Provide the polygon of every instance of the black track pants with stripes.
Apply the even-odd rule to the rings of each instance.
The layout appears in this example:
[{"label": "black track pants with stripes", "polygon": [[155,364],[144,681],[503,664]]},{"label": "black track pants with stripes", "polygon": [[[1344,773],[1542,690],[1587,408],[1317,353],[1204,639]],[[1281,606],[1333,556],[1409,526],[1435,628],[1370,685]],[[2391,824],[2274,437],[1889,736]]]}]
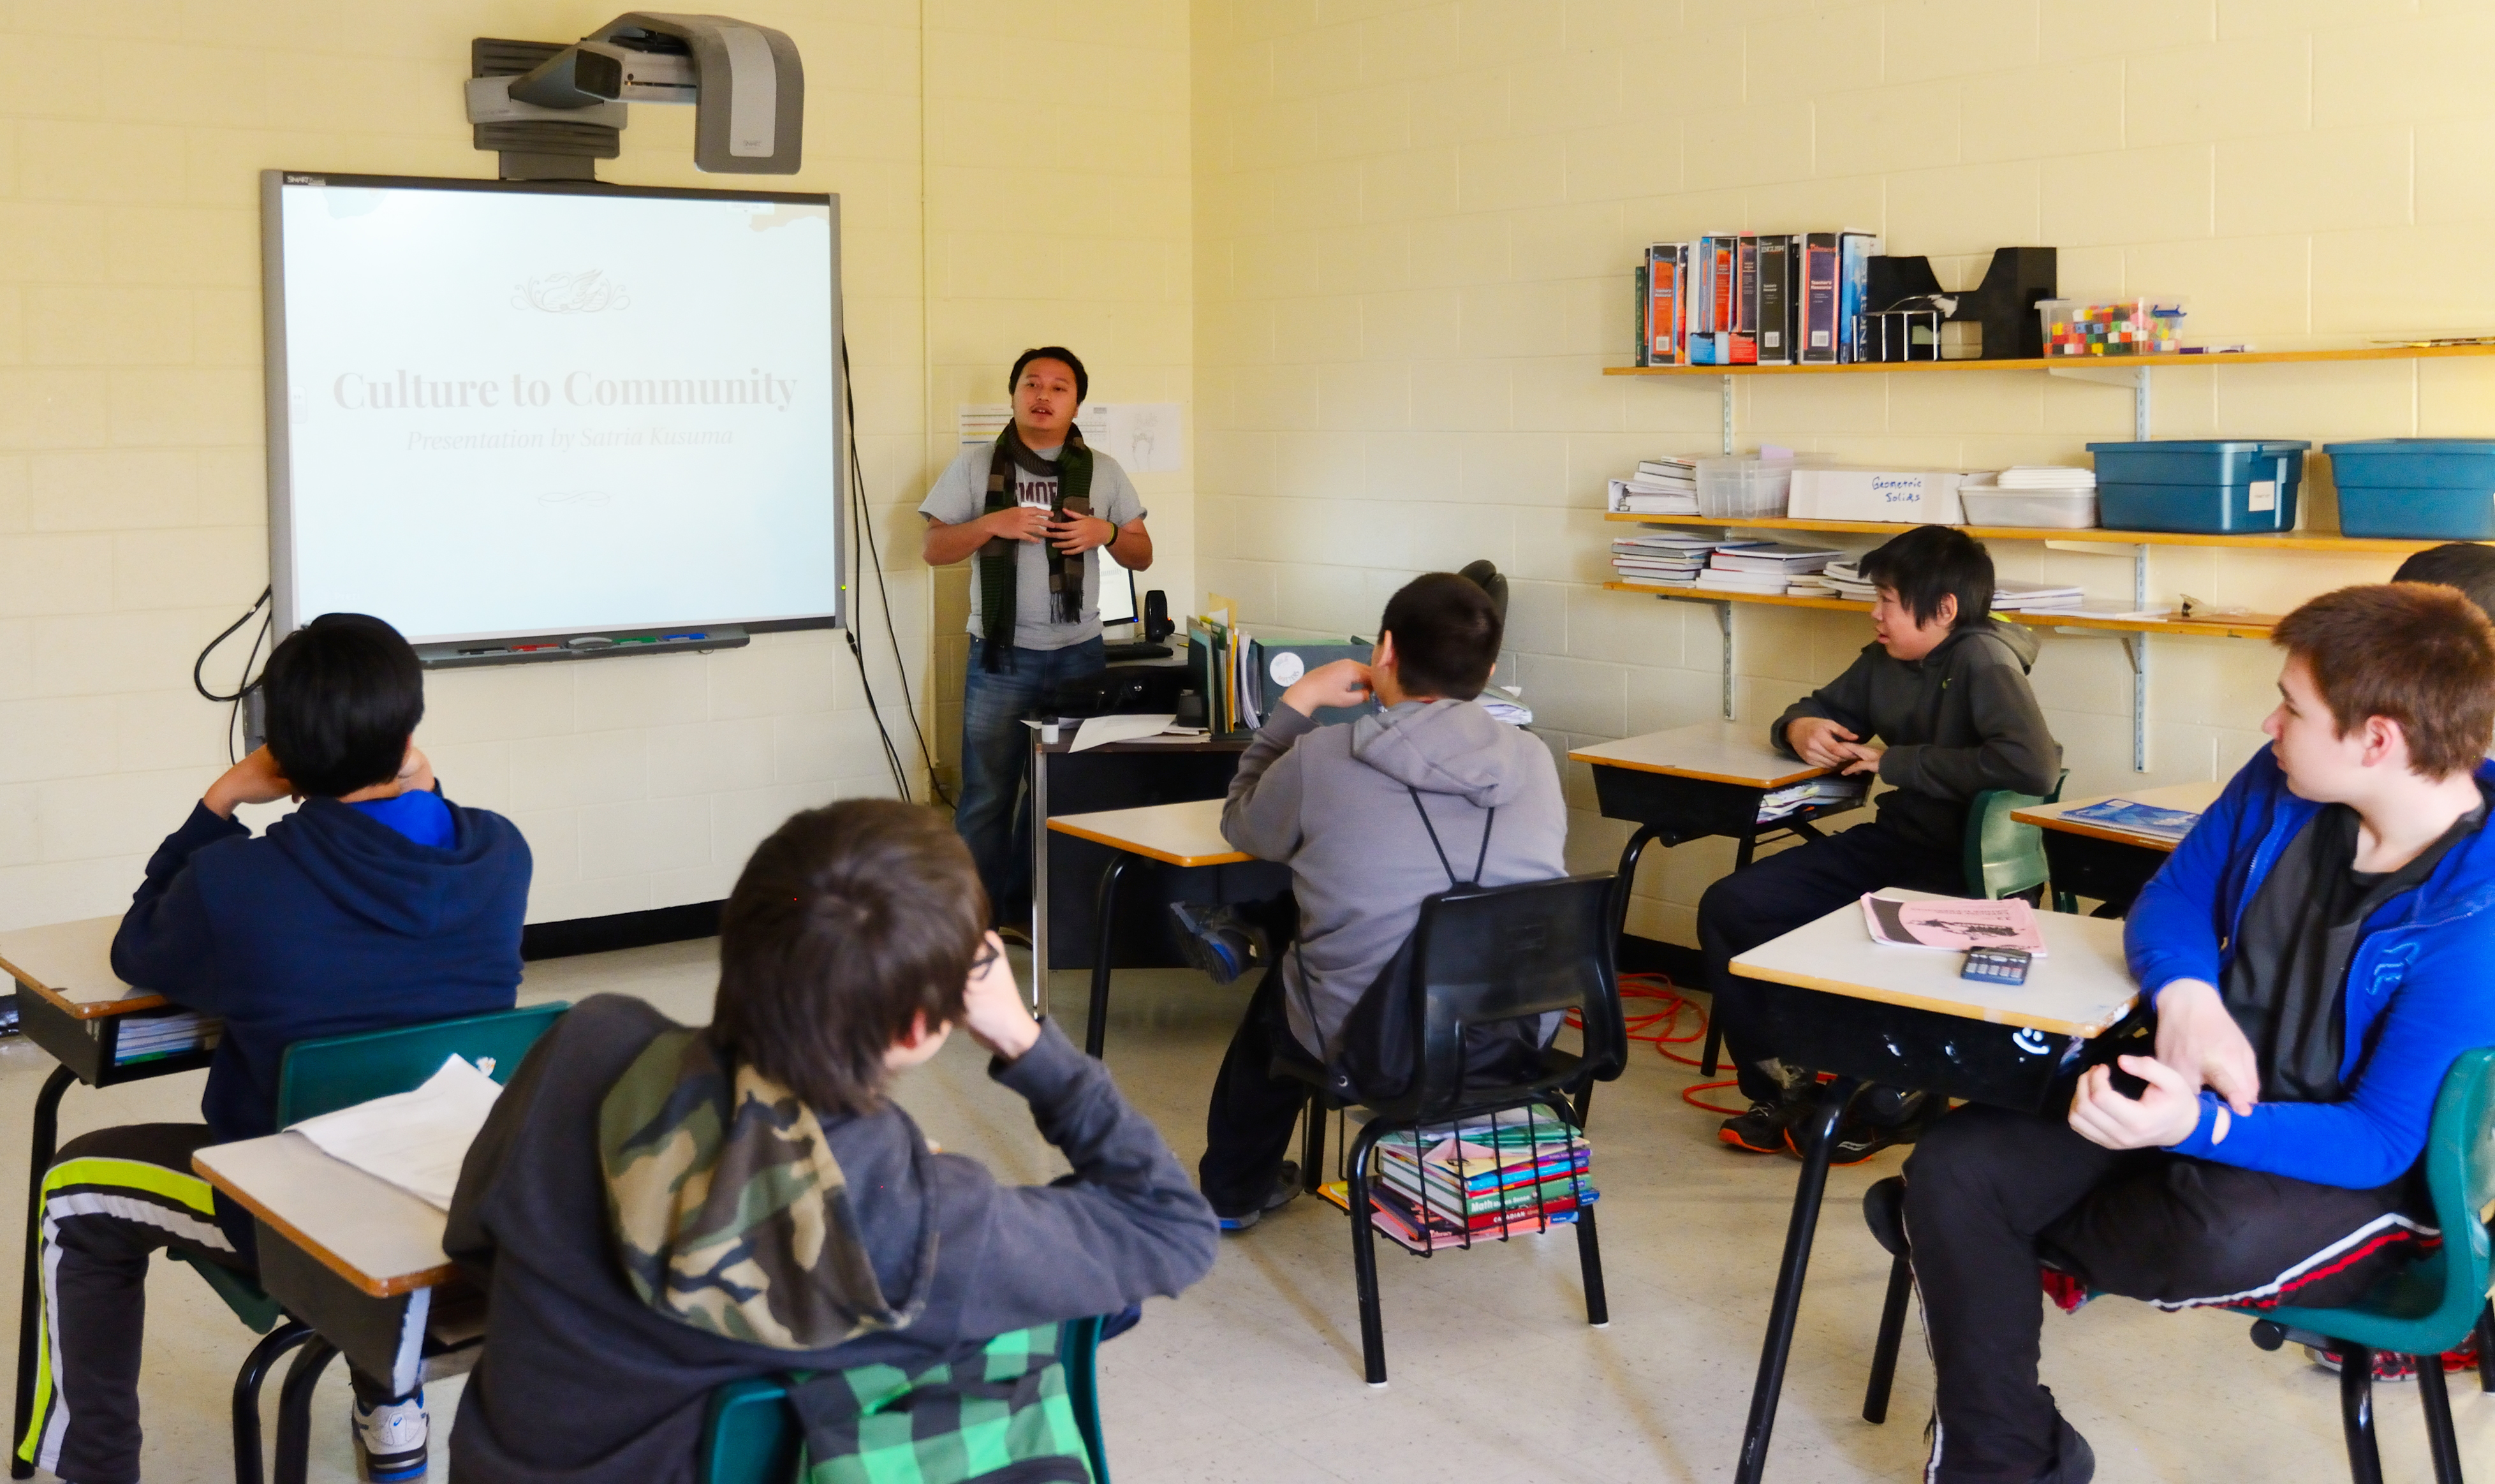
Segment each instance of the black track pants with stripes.
[{"label": "black track pants with stripes", "polygon": [[2080,1137],[2064,1120],[1970,1105],[1954,1111],[1928,1130],[1906,1164],[1905,1224],[1937,1374],[1931,1479],[1941,1484],[2028,1484],[2055,1458],[2055,1406],[2038,1378],[2043,1308],[2040,1258],[2091,1289],[2176,1309],[2205,1305],[2339,1307],[2363,1294],[2389,1265],[2415,1256],[2440,1239],[2403,1180],[2369,1191],[2330,1187],[2152,1150],[2114,1152]]},{"label": "black track pants with stripes", "polygon": [[[203,1123],[119,1126],[83,1135],[63,1148],[46,1175],[39,1224],[44,1314],[33,1421],[16,1456],[74,1484],[128,1484],[139,1479],[141,1436],[138,1394],[144,1320],[144,1281],[150,1256],[159,1250],[193,1254],[250,1271],[216,1221],[211,1189],[191,1167],[192,1153],[216,1141]],[[354,1389],[368,1401],[388,1400],[387,1388],[354,1374]],[[249,1333],[236,1325],[232,1360],[239,1366]]]}]

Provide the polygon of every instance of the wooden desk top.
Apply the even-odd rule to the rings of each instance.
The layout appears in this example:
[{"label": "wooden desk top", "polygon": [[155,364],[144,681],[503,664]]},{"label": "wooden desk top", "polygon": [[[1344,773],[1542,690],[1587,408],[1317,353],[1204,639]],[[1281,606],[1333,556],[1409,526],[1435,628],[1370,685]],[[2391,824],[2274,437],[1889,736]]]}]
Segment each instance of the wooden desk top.
[{"label": "wooden desk top", "polygon": [[2171,853],[2177,842],[2162,837],[2139,833],[2100,823],[2064,818],[2070,811],[2117,798],[2154,807],[2205,812],[2226,787],[2224,781],[2201,781],[2142,789],[2137,789],[2014,810],[2012,819],[2047,828]]},{"label": "wooden desk top", "polygon": [[0,968],[68,1014],[84,1020],[159,1007],[167,1003],[161,995],[138,989],[121,980],[110,966],[110,946],[122,919],[116,914],[0,934]]},{"label": "wooden desk top", "polygon": [[208,1147],[194,1154],[194,1168],[216,1187],[355,1287],[374,1297],[388,1297],[447,1283],[456,1273],[442,1246],[447,1217],[411,1193],[326,1154],[298,1132],[280,1134]]},{"label": "wooden desk top", "polygon": [[1220,824],[1224,799],[1207,800],[1051,817],[1047,828],[1179,866],[1205,866],[1244,862],[1253,858],[1234,849],[1221,835]]},{"label": "wooden desk top", "polygon": [[1569,759],[1596,765],[1668,774],[1759,788],[1776,788],[1823,775],[1832,770],[1805,763],[1781,754],[1762,740],[1763,727],[1716,721],[1593,745],[1570,752]]},{"label": "wooden desk top", "polygon": [[[1873,943],[1857,902],[1848,905],[1736,958],[1731,966],[1737,974],[1779,983],[2057,1034],[2092,1036],[2111,1028],[2128,1012],[2139,994],[2123,958],[2123,922],[2054,912],[2036,913],[2049,952],[2033,963],[2026,983],[2011,986],[1960,978],[1961,952]],[[1897,890],[1884,894],[1904,900],[1928,899],[1934,894]]]}]

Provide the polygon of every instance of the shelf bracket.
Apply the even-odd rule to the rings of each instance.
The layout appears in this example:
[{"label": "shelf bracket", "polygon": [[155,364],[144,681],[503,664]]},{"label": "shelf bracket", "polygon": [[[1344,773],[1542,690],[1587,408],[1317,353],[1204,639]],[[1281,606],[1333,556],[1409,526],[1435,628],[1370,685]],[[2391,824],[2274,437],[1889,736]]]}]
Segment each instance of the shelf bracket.
[{"label": "shelf bracket", "polygon": [[1719,630],[1721,665],[1720,709],[1723,720],[1735,720],[1735,682],[1732,603],[1727,601],[1714,603]]},{"label": "shelf bracket", "polygon": [[1721,386],[1721,452],[1729,457],[1735,450],[1735,377],[1727,372],[1720,378]]},{"label": "shelf bracket", "polygon": [[2143,442],[2152,438],[2151,394],[2152,367],[2145,365],[2128,367],[2105,364],[2048,366],[2048,375],[2131,389],[2134,396],[2134,440]]}]

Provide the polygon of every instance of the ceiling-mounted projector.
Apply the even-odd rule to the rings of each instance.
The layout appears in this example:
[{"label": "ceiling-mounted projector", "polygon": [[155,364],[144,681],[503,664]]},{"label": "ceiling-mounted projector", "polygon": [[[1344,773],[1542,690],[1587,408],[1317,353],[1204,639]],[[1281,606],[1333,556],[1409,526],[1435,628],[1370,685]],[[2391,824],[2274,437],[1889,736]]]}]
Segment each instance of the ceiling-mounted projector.
[{"label": "ceiling-mounted projector", "polygon": [[801,165],[804,77],[796,46],[785,33],[726,16],[666,13],[626,13],[572,46],[478,38],[474,44],[466,108],[479,147],[500,153],[504,178],[594,178],[594,159],[615,157],[629,103],[689,104],[696,108],[695,165],[705,172],[793,173]]}]

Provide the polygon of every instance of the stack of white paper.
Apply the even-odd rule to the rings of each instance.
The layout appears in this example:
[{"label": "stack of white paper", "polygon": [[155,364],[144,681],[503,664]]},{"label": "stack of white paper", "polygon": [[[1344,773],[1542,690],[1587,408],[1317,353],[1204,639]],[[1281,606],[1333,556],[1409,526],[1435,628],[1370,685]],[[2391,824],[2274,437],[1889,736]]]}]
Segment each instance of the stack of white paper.
[{"label": "stack of white paper", "polygon": [[467,1152],[492,1109],[502,1087],[477,1067],[454,1055],[418,1088],[305,1120],[291,1127],[332,1157],[402,1189],[447,1213]]}]

